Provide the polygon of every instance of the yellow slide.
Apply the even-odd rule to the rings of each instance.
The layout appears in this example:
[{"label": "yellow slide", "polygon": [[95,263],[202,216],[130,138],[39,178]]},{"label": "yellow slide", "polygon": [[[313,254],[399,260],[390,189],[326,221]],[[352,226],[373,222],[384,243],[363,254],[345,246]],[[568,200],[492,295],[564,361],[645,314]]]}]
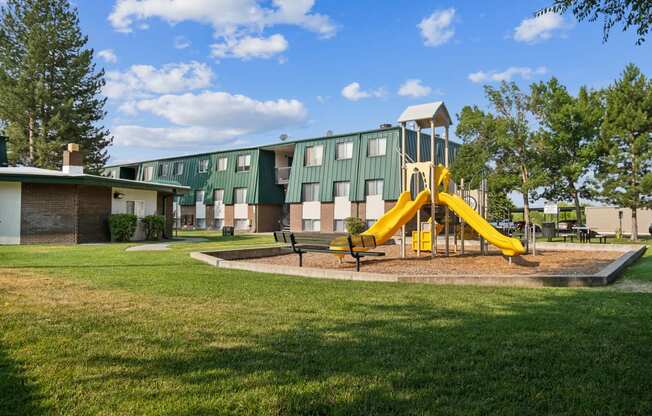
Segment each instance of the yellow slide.
[{"label": "yellow slide", "polygon": [[484,219],[460,197],[446,193],[441,192],[437,194],[438,199],[438,203],[448,206],[452,210],[470,226],[489,242],[499,248],[505,256],[513,256],[523,254],[526,252],[521,242],[517,239],[506,236],[499,232]]},{"label": "yellow slide", "polygon": [[[381,245],[394,236],[397,231],[414,217],[419,209],[425,204],[430,203],[430,194],[429,190],[422,190],[413,201],[410,192],[403,192],[394,207],[386,213],[368,229],[361,235],[373,235],[377,245]],[[330,250],[348,250],[348,244],[345,237],[338,237],[330,243]],[[360,251],[366,251],[367,248],[360,247]]]}]

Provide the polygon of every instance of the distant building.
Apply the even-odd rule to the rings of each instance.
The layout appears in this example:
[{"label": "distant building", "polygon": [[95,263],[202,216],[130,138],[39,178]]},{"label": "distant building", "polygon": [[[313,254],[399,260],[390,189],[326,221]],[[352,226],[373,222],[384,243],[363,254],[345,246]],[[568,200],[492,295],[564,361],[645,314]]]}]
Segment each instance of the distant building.
[{"label": "distant building", "polygon": [[[591,229],[604,234],[615,234],[620,226],[621,216],[622,214],[622,234],[631,235],[632,229],[632,225],[631,216],[632,212],[630,208],[607,207],[585,207],[585,213],[587,226]],[[649,235],[649,228],[652,224],[652,209],[637,209],[637,229],[639,235]]]},{"label": "distant building", "polygon": [[[153,182],[171,183],[190,187],[193,191],[175,200],[174,208],[179,226],[220,229],[225,226],[232,226],[239,230],[254,232],[265,232],[287,228],[296,231],[344,232],[344,219],[353,216],[361,218],[370,225],[391,208],[400,195],[401,189],[399,152],[402,132],[400,127],[384,126],[379,129],[293,141],[285,141],[274,144],[110,166],[104,170],[108,177]],[[416,159],[416,132],[407,129],[406,145],[411,158]],[[421,156],[424,161],[430,159],[430,137],[422,132]],[[437,138],[437,161],[444,163],[444,141]],[[459,144],[450,141],[449,150],[450,162],[454,160]]]},{"label": "distant building", "polygon": [[[107,221],[110,215],[120,213],[132,213],[140,217],[156,214],[166,216],[165,236],[171,237],[173,222],[173,198],[188,189],[182,186],[111,178],[84,174],[81,155],[76,145],[70,145],[64,155],[63,171],[58,171],[26,167],[0,167],[0,244],[62,243],[67,244],[105,242],[110,240]],[[137,231],[135,239],[145,238],[142,228]]]}]

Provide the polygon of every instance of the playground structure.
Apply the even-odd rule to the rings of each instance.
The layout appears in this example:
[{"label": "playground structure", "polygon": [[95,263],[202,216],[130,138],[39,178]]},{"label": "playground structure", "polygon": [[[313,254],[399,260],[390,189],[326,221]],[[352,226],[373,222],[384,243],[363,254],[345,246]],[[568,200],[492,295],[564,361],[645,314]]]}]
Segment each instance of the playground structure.
[{"label": "playground structure", "polygon": [[[408,107],[399,118],[402,129],[402,141],[400,150],[401,164],[401,194],[395,206],[361,235],[373,236],[377,245],[382,245],[396,234],[400,228],[401,242],[401,258],[406,258],[406,225],[416,216],[417,229],[412,234],[412,246],[420,257],[422,251],[429,252],[434,258],[438,253],[438,236],[443,230],[444,236],[444,252],[446,256],[450,255],[451,220],[450,209],[461,219],[462,229],[461,237],[463,248],[464,226],[467,224],[481,236],[481,247],[484,252],[484,241],[493,244],[501,250],[502,254],[510,258],[527,252],[520,241],[502,234],[492,226],[472,207],[467,204],[463,197],[450,193],[453,188],[449,170],[449,128],[452,123],[444,102],[436,102]],[[412,160],[408,154],[407,137],[407,123],[414,123],[416,127],[416,160]],[[430,160],[421,161],[421,130],[430,127]],[[436,134],[436,128],[444,127],[444,164],[439,163]],[[429,230],[424,230],[421,218],[421,209],[430,205],[431,218],[426,222]],[[444,207],[444,219],[443,224],[436,222],[437,205]],[[329,248],[336,251],[343,248],[342,241],[335,239]],[[431,235],[434,227],[435,237]],[[412,198],[413,190],[417,195]],[[460,193],[464,194],[462,185]],[[423,189],[419,190],[421,183]]]}]

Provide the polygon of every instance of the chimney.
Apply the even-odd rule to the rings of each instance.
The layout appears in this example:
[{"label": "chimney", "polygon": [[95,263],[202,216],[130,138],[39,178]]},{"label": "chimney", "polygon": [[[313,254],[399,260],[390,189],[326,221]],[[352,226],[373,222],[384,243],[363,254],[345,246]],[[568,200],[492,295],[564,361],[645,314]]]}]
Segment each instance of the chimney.
[{"label": "chimney", "polygon": [[0,167],[4,167],[8,166],[8,159],[7,154],[6,141],[5,137],[0,136]]},{"label": "chimney", "polygon": [[83,160],[81,152],[79,150],[79,145],[77,144],[69,143],[67,149],[63,155],[63,167],[62,172],[73,175],[83,175]]}]

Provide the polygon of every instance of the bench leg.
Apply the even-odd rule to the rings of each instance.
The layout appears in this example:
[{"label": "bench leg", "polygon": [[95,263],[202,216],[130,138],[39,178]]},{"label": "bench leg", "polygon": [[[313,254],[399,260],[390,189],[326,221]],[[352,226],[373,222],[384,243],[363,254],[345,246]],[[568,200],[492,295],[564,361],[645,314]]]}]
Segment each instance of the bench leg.
[{"label": "bench leg", "polygon": [[302,267],[303,265],[303,253],[301,252],[298,253],[299,257],[299,267]]},{"label": "bench leg", "polygon": [[356,256],[356,272],[359,272],[360,270],[360,256]]}]

